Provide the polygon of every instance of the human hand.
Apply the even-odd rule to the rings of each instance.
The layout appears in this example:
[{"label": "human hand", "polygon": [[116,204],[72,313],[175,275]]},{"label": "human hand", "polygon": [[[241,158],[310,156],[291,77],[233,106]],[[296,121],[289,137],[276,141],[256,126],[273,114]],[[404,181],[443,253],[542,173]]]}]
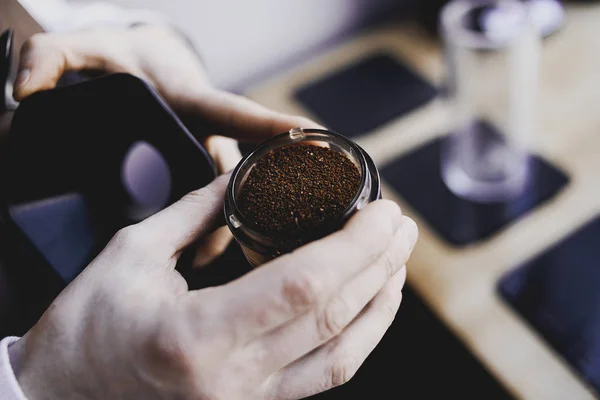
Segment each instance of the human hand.
[{"label": "human hand", "polygon": [[35,92],[55,87],[62,75],[68,72],[90,70],[110,73],[125,72],[142,78],[155,88],[173,109],[186,120],[194,116],[203,120],[203,126],[208,132],[245,141],[258,142],[294,127],[319,127],[307,118],[277,113],[244,97],[221,90],[212,85],[200,60],[190,45],[174,30],[166,25],[141,25],[125,29],[93,29],[71,33],[43,33],[35,35],[25,42],[21,50],[18,73],[14,90],[14,98],[19,101]]},{"label": "human hand", "polygon": [[[33,36],[22,46],[14,97],[19,101],[35,92],[55,87],[61,76],[67,72],[87,70],[101,71],[110,73],[125,72],[138,76],[153,86],[179,115],[193,133],[198,131],[210,134],[201,139],[214,160],[220,174],[231,171],[241,158],[236,140],[257,142],[295,127],[319,127],[315,123],[305,118],[277,113],[243,97],[217,89],[211,85],[204,68],[195,52],[177,32],[165,25],[141,25],[133,28],[123,29],[96,29],[71,33],[44,33]],[[194,265],[201,266],[208,264],[224,251],[232,239],[230,231],[225,226],[203,239],[198,248]]]},{"label": "human hand", "polygon": [[184,280],[174,268],[179,254],[199,237],[211,231],[220,213],[227,180],[225,176],[141,222],[120,231],[98,257],[62,292],[35,326],[13,346],[22,359],[14,372],[28,399],[185,399],[236,400],[267,399],[278,400],[302,398],[344,383],[353,375],[384,334],[397,312],[406,275],[405,264],[417,238],[417,227],[394,203],[384,200],[373,202],[354,215],[342,230],[278,258],[225,285],[190,292]]}]

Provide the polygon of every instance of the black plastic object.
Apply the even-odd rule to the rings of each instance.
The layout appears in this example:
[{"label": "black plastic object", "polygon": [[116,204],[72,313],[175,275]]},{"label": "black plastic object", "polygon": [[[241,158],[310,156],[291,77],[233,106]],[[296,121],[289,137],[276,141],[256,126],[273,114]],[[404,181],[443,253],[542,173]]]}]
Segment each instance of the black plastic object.
[{"label": "black plastic object", "polygon": [[38,287],[34,297],[45,291],[51,297],[77,276],[88,263],[105,245],[118,229],[141,220],[177,200],[186,193],[210,183],[216,176],[214,164],[206,151],[183,125],[159,96],[142,80],[127,74],[116,74],[34,94],[24,100],[16,110],[8,139],[1,150],[0,165],[1,210],[17,255],[15,261],[22,286],[37,281]]},{"label": "black plastic object", "polygon": [[560,354],[571,364],[590,385],[600,392],[600,270],[599,266],[600,252],[600,218],[596,218],[548,250],[528,261],[505,276],[499,283],[499,290],[503,298]]},{"label": "black plastic object", "polygon": [[531,156],[530,161],[531,179],[523,194],[510,202],[494,203],[477,203],[462,199],[451,192],[442,180],[440,172],[440,151],[442,139],[437,139],[396,160],[380,169],[382,177],[394,190],[408,202],[411,206],[445,241],[455,246],[465,246],[486,239],[529,212],[558,193],[570,181],[564,172],[537,156]]},{"label": "black plastic object", "polygon": [[299,89],[295,94],[296,99],[330,129],[351,137],[364,134],[407,113],[432,100],[437,95],[437,90],[416,73],[405,65],[397,61],[395,57],[382,52],[373,54],[326,77],[310,83],[306,86]]},{"label": "black plastic object", "polygon": [[4,113],[7,108],[7,101],[6,97],[7,89],[7,84],[10,76],[12,59],[12,54],[13,34],[12,30],[6,30],[0,37],[0,53],[1,51],[0,60],[0,114]]}]

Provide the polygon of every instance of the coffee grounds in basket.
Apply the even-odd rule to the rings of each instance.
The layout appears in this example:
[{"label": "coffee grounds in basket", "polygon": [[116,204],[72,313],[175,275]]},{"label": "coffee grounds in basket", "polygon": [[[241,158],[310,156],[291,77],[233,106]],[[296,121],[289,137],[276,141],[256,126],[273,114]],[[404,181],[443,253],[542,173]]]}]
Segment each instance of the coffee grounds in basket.
[{"label": "coffee grounds in basket", "polygon": [[341,227],[343,213],[357,194],[361,181],[359,169],[346,155],[328,148],[314,145],[298,144],[279,148],[271,151],[258,160],[242,186],[238,199],[238,206],[243,217],[257,231],[283,241],[292,241],[299,245],[324,236]]}]

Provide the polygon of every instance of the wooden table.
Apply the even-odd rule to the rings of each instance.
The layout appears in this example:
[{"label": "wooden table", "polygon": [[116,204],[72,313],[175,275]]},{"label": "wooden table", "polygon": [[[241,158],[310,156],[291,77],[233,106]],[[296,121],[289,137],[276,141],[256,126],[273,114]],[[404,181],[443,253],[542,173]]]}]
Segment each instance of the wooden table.
[{"label": "wooden table", "polygon": [[[420,226],[420,240],[409,264],[408,281],[483,363],[516,397],[531,400],[591,399],[595,395],[558,355],[542,341],[496,293],[496,283],[502,275],[523,261],[545,249],[597,215],[600,210],[600,187],[597,176],[600,169],[600,113],[597,109],[600,105],[600,5],[568,5],[566,27],[544,41],[542,53],[541,87],[538,95],[539,128],[530,148],[570,174],[571,181],[566,189],[553,199],[484,242],[459,250],[447,246],[391,188],[385,187],[385,196],[399,202],[407,214],[414,216]],[[439,83],[444,67],[439,43],[414,25],[391,24],[366,31],[343,44],[284,73],[250,89],[246,95],[267,106],[284,112],[311,115],[291,97],[294,89],[335,70],[377,49],[382,49],[397,55],[434,83]],[[448,131],[448,114],[442,103],[434,102],[357,139],[380,166]]]}]

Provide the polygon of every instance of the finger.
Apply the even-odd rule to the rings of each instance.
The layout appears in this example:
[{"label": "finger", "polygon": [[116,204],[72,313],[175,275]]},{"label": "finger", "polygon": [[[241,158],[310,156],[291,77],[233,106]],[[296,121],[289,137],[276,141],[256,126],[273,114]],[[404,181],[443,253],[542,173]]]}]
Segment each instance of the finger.
[{"label": "finger", "polygon": [[233,237],[228,227],[225,226],[220,228],[204,238],[199,245],[196,251],[196,254],[192,265],[197,268],[203,267],[209,264],[222,254],[230,244]]},{"label": "finger", "polygon": [[221,288],[224,297],[220,303],[224,316],[230,320],[235,331],[251,340],[321,305],[337,292],[341,286],[374,262],[387,250],[396,232],[400,229],[402,222],[402,214],[399,207],[391,201],[380,200],[370,204],[351,218],[343,229],[325,238],[302,247],[292,253],[281,256]]},{"label": "finger", "polygon": [[214,135],[207,137],[204,141],[204,145],[207,150],[213,159],[217,168],[218,173],[221,174],[232,171],[241,159],[242,157],[237,141],[233,139],[221,136]]},{"label": "finger", "polygon": [[[342,287],[338,295],[334,297],[321,309],[314,309],[310,312],[268,333],[249,346],[251,351],[261,352],[267,350],[271,355],[267,363],[261,366],[268,373],[275,371],[296,360],[338,335],[348,326],[373,298],[406,263],[417,238],[417,230],[416,225],[409,217],[404,217],[403,228],[397,232],[387,251],[371,266],[360,273],[348,283]],[[404,270],[400,275],[406,275]]]},{"label": "finger", "polygon": [[194,104],[194,109],[185,121],[192,125],[201,123],[196,116],[201,115],[210,123],[210,127],[202,126],[190,130],[199,132],[211,129],[219,134],[243,141],[258,142],[287,131],[295,127],[312,128],[324,128],[318,124],[305,117],[288,115],[271,110],[245,97],[216,89],[208,89],[202,94]]},{"label": "finger", "polygon": [[402,290],[405,279],[405,274],[401,271],[396,274],[367,307],[363,313],[339,336],[305,357],[291,364],[272,377],[270,389],[272,395],[268,398],[289,399],[298,399],[322,392],[348,382],[381,340],[394,319],[399,308],[402,298]]},{"label": "finger", "polygon": [[209,185],[201,189],[191,192],[175,203],[161,211],[149,217],[138,224],[139,231],[152,238],[152,242],[171,256],[176,256],[188,246],[197,241],[199,237],[212,232],[223,213],[223,202],[229,175],[221,175]]},{"label": "finger", "polygon": [[[115,73],[127,70],[124,64],[128,57],[116,56],[118,54],[125,54],[123,40],[116,40],[120,31],[105,31],[97,30],[74,33],[76,34],[50,33],[44,33],[35,35],[23,44],[21,50],[17,78],[15,82],[14,93],[15,99],[19,101],[37,91],[54,88],[63,74],[69,71],[80,71],[86,69],[110,70]],[[121,62],[112,61],[117,59]]]},{"label": "finger", "polygon": [[20,101],[34,92],[55,87],[58,81],[66,69],[66,56],[62,48],[56,44],[55,37],[48,34],[40,34],[34,36],[25,42],[21,49],[19,61],[18,72],[14,87],[13,95],[16,100]]}]

